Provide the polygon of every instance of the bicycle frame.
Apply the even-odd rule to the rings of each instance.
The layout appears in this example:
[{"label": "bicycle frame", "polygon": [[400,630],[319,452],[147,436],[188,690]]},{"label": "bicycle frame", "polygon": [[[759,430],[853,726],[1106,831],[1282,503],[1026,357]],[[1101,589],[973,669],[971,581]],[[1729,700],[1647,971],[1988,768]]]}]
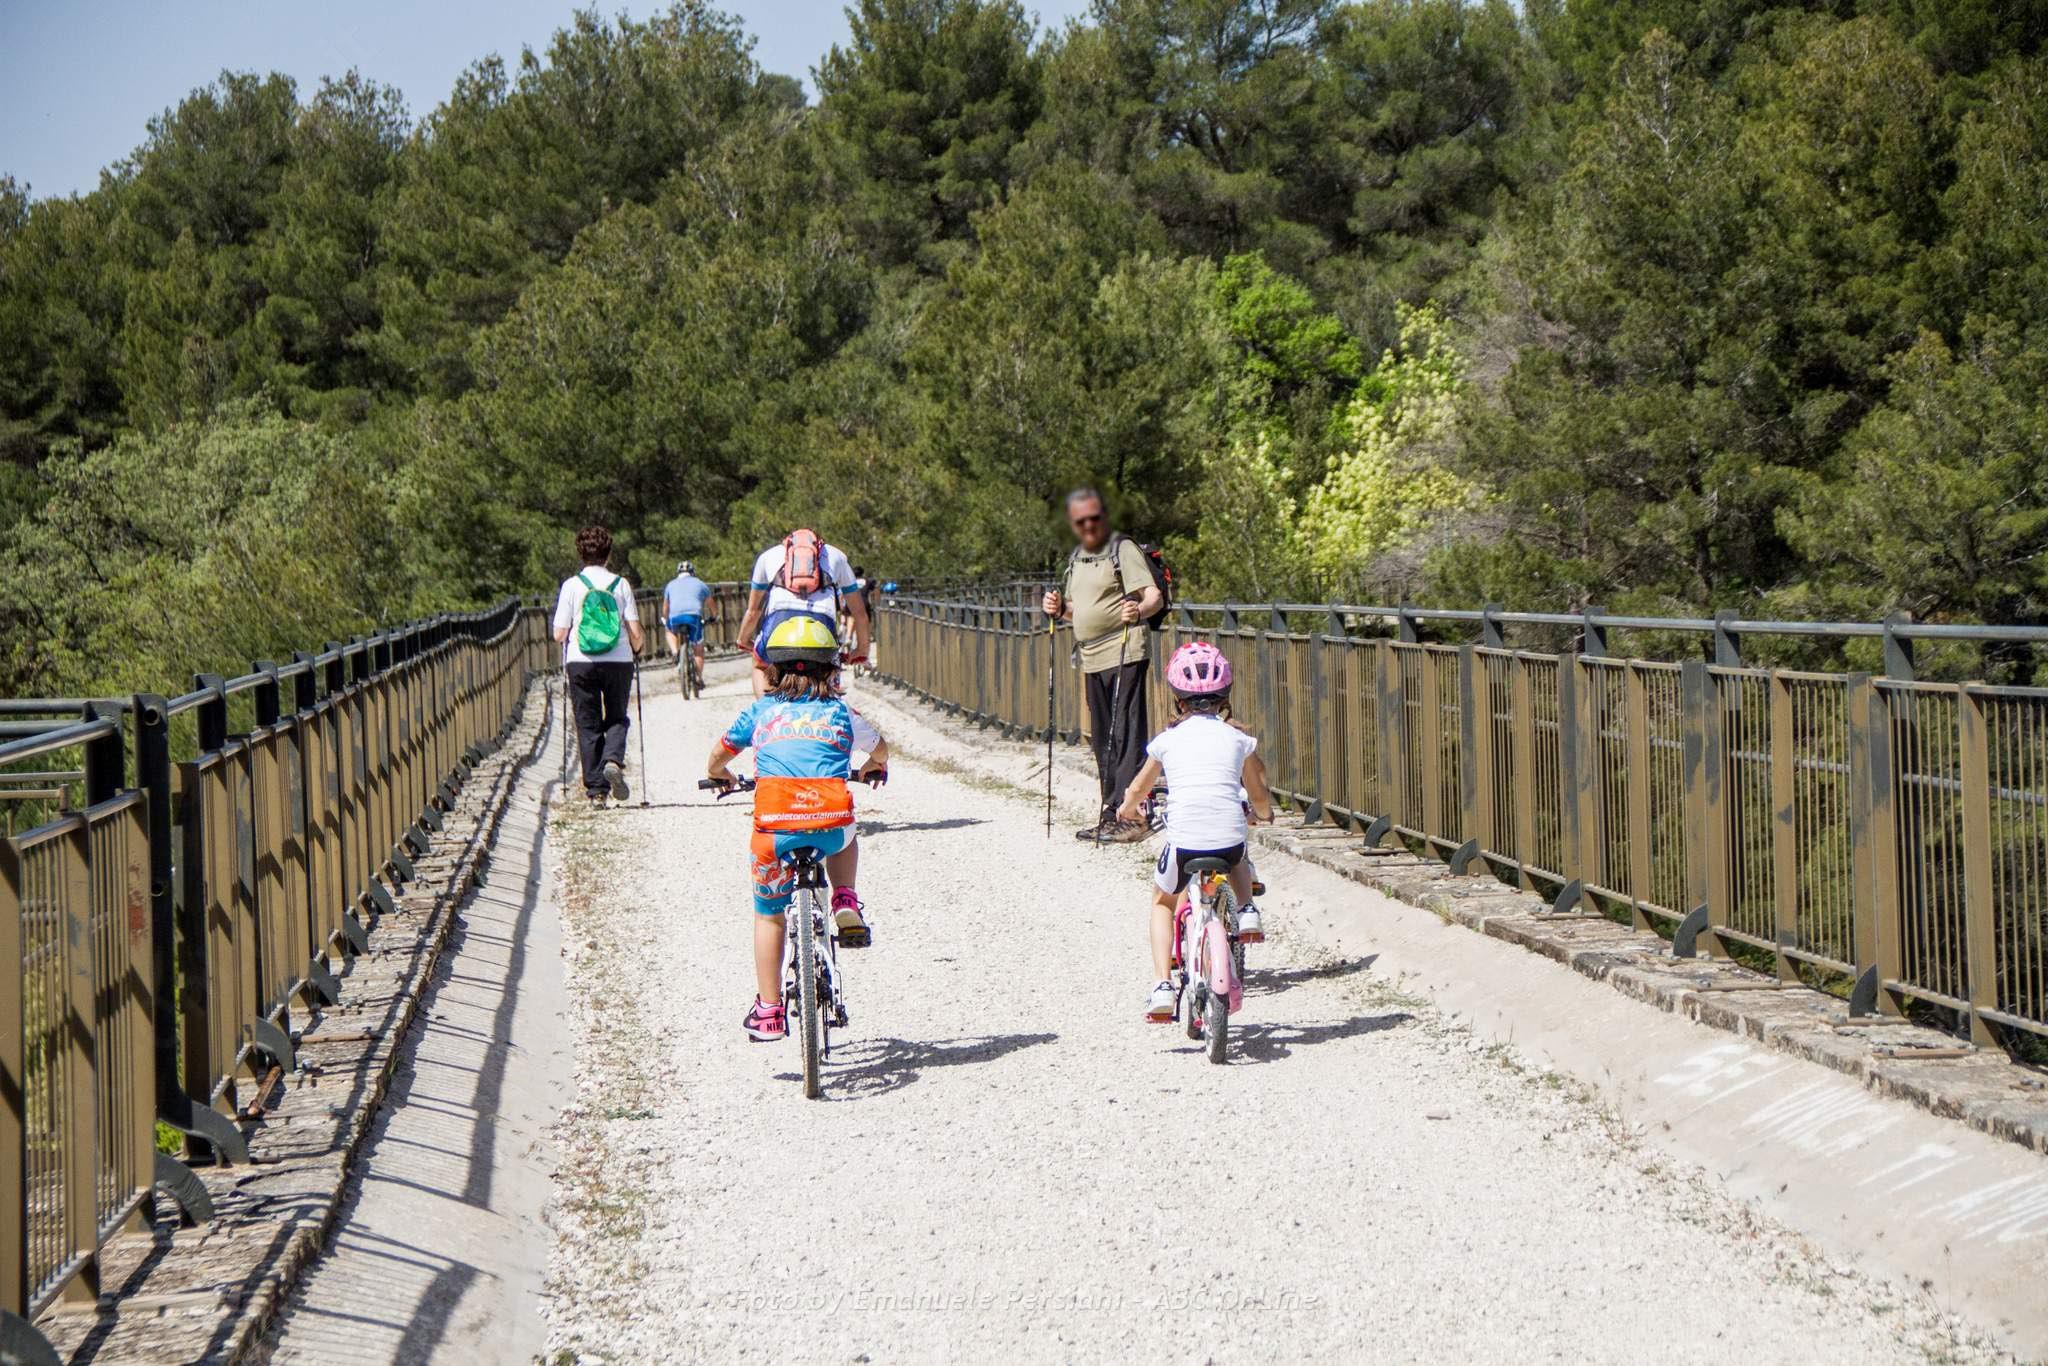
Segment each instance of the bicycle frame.
[{"label": "bicycle frame", "polygon": [[[1199,1016],[1203,995],[1221,985],[1233,1012],[1241,1005],[1241,987],[1228,951],[1237,934],[1234,900],[1223,895],[1229,879],[1224,873],[1204,872],[1196,876],[1177,922],[1174,949],[1180,976],[1176,1014],[1183,1003],[1189,1009],[1188,1022],[1192,1029]],[[1212,943],[1212,926],[1220,922],[1224,947],[1221,965],[1208,962],[1211,954],[1204,948]]]},{"label": "bicycle frame", "polygon": [[829,1030],[837,1025],[837,1018],[844,1010],[844,1000],[836,957],[838,937],[827,902],[821,894],[822,880],[818,888],[798,887],[785,911],[785,937],[782,969],[785,1003],[794,1000],[798,990],[796,957],[797,951],[798,916],[807,911],[812,915],[822,977],[820,1003],[821,1014],[826,1021],[827,1039],[824,1050],[829,1051]]}]

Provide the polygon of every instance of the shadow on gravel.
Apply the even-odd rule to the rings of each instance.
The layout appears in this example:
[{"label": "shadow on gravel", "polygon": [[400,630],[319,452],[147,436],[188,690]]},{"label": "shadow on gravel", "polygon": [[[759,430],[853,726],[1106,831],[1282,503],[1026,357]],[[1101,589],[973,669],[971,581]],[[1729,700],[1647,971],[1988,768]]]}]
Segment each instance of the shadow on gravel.
[{"label": "shadow on gravel", "polygon": [[[1232,1024],[1230,1031],[1230,1062],[1267,1063],[1286,1059],[1299,1047],[1318,1045],[1395,1029],[1415,1018],[1407,1012],[1394,1012],[1383,1015],[1354,1017],[1346,1021],[1312,1025],[1266,1024]],[[1198,1045],[1181,1051],[1198,1051]]]},{"label": "shadow on gravel", "polygon": [[1261,969],[1255,966],[1248,967],[1245,976],[1245,995],[1250,996],[1268,996],[1280,994],[1296,986],[1309,982],[1342,978],[1369,970],[1380,955],[1373,953],[1360,958],[1341,960],[1312,967],[1281,969]]},{"label": "shadow on gravel", "polygon": [[[926,1042],[889,1038],[856,1041],[833,1049],[825,1071],[826,1099],[852,1099],[884,1094],[914,1083],[928,1069],[992,1062],[1023,1049],[1055,1041],[1059,1036],[1052,1032],[974,1037]],[[799,1080],[796,1073],[784,1073],[778,1079]]]},{"label": "shadow on gravel", "polygon": [[955,817],[926,822],[892,822],[875,820],[858,822],[857,829],[859,835],[863,837],[880,834],[951,830],[988,823],[984,818]]}]

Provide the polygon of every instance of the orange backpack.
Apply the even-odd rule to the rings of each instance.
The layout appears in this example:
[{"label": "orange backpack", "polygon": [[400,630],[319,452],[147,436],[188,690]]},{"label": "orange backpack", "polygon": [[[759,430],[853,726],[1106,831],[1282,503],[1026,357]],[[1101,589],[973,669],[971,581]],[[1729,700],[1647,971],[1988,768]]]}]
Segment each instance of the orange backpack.
[{"label": "orange backpack", "polygon": [[824,544],[813,530],[799,529],[789,534],[784,540],[785,561],[777,577],[778,585],[801,597],[810,598],[827,585],[824,564]]}]

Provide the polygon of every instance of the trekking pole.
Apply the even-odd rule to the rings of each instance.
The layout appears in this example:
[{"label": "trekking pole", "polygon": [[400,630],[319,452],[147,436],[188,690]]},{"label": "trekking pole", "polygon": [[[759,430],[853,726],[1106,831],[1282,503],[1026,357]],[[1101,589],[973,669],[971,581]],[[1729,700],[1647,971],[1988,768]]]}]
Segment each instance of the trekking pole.
[{"label": "trekking pole", "polygon": [[1046,742],[1047,750],[1046,773],[1046,839],[1051,839],[1053,818],[1053,742],[1056,707],[1056,659],[1057,649],[1056,628],[1057,616],[1048,613],[1048,681]]},{"label": "trekking pole", "polygon": [[647,766],[645,740],[644,704],[641,693],[639,661],[637,655],[634,660],[634,673],[633,677],[639,741],[641,790],[642,795],[638,806],[645,808],[650,806],[649,792],[651,785],[651,776]]}]

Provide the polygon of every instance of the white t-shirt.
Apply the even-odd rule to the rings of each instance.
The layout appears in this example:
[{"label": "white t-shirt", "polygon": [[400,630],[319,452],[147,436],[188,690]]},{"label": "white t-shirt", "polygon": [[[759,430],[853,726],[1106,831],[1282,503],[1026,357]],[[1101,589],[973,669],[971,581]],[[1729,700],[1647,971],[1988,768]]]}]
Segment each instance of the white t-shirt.
[{"label": "white t-shirt", "polygon": [[784,610],[808,610],[830,618],[836,614],[836,600],[838,596],[851,593],[856,583],[849,560],[843,552],[828,544],[823,546],[820,558],[820,567],[824,581],[819,590],[807,599],[776,584],[786,559],[785,547],[778,542],[761,553],[754,565],[751,576],[751,588],[768,593],[764,612],[769,613]]},{"label": "white t-shirt", "polygon": [[1196,714],[1161,732],[1147,745],[1147,756],[1161,763],[1168,792],[1166,838],[1178,850],[1223,850],[1246,842],[1248,822],[1243,808],[1242,775],[1245,763],[1257,749],[1257,739],[1217,717]]},{"label": "white t-shirt", "polygon": [[[585,569],[580,576],[569,577],[561,584],[552,624],[555,631],[567,629],[566,662],[631,662],[634,658],[628,624],[637,618],[633,586],[623,577],[601,567]],[[610,589],[619,605],[622,620],[619,638],[610,649],[594,656],[585,655],[577,646],[577,626],[583,601],[588,591],[581,579],[586,578],[599,591]],[[616,589],[611,589],[614,577],[619,581]]]}]

